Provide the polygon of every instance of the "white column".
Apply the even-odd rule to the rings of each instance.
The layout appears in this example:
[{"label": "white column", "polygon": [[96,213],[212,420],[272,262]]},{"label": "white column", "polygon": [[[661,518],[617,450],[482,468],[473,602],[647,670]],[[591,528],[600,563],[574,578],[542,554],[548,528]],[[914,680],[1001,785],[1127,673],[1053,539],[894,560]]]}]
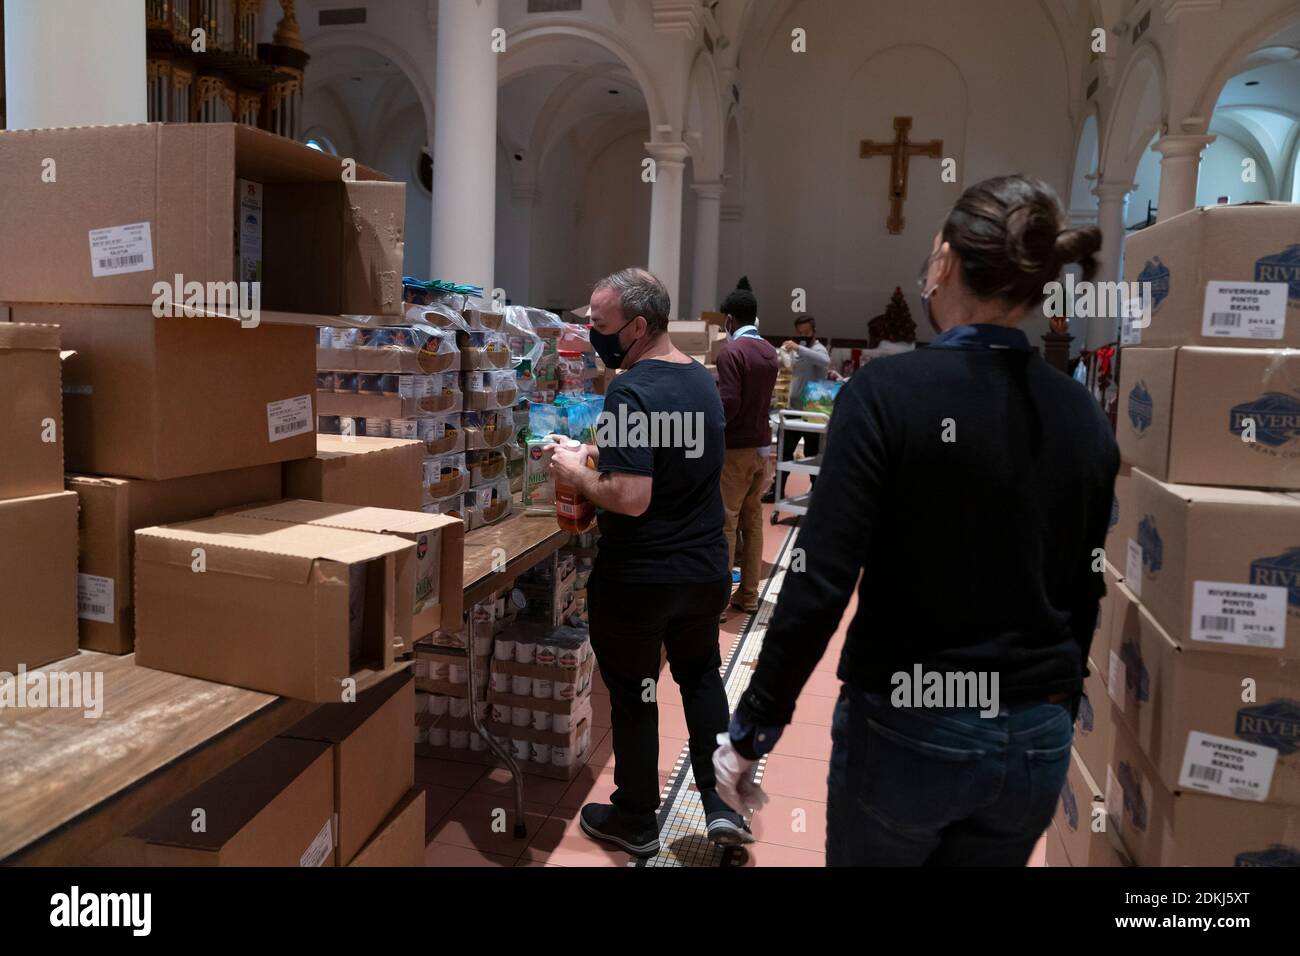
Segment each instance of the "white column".
[{"label": "white column", "polygon": [[679,290],[681,247],[683,181],[687,147],[681,143],[646,143],[647,154],[655,161],[655,179],[652,185],[651,217],[647,268],[665,284],[672,299],[671,318],[678,318],[680,313]]},{"label": "white column", "polygon": [[492,31],[499,27],[498,0],[438,0],[436,51],[436,111],[433,141],[431,259],[431,278],[481,285],[490,296],[494,278],[495,234],[497,91],[498,55],[492,51]]},{"label": "white column", "polygon": [[692,319],[703,311],[715,311],[719,305],[718,282],[721,208],[721,200],[726,187],[721,183],[696,183],[692,188],[696,195],[696,233],[694,255]]},{"label": "white column", "polygon": [[[1122,277],[1122,257],[1125,232],[1125,218],[1130,194],[1138,185],[1134,183],[1117,183],[1099,182],[1093,190],[1099,201],[1097,222],[1102,232],[1103,239],[1099,259],[1098,281],[1119,281]],[[1086,340],[1089,350],[1114,341],[1118,319],[1089,319]]]},{"label": "white column", "polygon": [[507,244],[516,263],[515,274],[511,281],[518,283],[517,287],[506,289],[507,296],[516,305],[535,305],[532,290],[532,243],[533,217],[539,193],[536,183],[523,183],[512,186],[512,200],[516,215],[514,221],[516,235],[510,236]]},{"label": "white column", "polygon": [[10,129],[141,123],[147,122],[147,100],[145,3],[141,0],[106,0],[89,4],[83,0],[4,0],[5,85],[7,124]]},{"label": "white column", "polygon": [[1202,151],[1218,137],[1211,135],[1184,135],[1165,135],[1151,147],[1162,154],[1160,169],[1161,178],[1158,198],[1157,221],[1163,221],[1195,207],[1199,168]]}]

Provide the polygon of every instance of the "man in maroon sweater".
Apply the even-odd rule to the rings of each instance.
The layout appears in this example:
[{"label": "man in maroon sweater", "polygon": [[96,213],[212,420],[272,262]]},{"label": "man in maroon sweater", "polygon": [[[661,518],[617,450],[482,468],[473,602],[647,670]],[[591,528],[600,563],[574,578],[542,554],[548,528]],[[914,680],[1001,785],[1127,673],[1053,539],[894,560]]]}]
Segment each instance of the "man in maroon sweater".
[{"label": "man in maroon sweater", "polygon": [[742,278],[736,290],[729,294],[719,310],[724,314],[729,341],[721,348],[716,361],[719,385],[726,421],[725,439],[726,447],[721,483],[726,518],[725,530],[729,551],[729,567],[735,567],[737,528],[741,531],[740,584],[730,601],[731,607],[751,613],[757,609],[762,563],[763,528],[760,499],[766,483],[766,469],[771,443],[769,412],[779,365],[778,351],[760,336],[756,326],[757,303],[747,279]]}]

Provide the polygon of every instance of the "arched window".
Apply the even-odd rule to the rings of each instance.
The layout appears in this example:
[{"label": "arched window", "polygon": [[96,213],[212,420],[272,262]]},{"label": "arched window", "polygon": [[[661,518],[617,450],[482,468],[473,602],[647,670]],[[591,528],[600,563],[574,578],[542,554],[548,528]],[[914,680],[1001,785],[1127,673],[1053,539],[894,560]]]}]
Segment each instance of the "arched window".
[{"label": "arched window", "polygon": [[330,155],[337,155],[337,151],[331,141],[322,134],[318,133],[314,133],[307,138],[303,143],[308,147]]}]

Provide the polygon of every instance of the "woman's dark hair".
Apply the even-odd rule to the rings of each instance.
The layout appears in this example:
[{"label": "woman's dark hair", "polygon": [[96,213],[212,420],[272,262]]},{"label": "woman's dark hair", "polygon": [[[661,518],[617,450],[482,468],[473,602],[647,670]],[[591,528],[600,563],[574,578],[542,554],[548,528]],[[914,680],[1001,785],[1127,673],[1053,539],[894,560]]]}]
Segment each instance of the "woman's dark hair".
[{"label": "woman's dark hair", "polygon": [[754,324],[757,316],[757,302],[748,278],[742,276],[735,290],[728,294],[721,305],[719,311],[735,318],[741,326]]},{"label": "woman's dark hair", "polygon": [[942,237],[960,258],[962,283],[981,299],[1003,300],[1014,306],[1035,306],[1045,298],[1044,286],[1058,278],[1066,264],[1081,263],[1084,281],[1092,280],[1097,268],[1096,254],[1101,246],[1101,231],[1095,226],[1064,228],[1064,217],[1059,199],[1052,188],[1040,180],[1020,175],[990,178],[967,188],[952,209],[943,227]]}]

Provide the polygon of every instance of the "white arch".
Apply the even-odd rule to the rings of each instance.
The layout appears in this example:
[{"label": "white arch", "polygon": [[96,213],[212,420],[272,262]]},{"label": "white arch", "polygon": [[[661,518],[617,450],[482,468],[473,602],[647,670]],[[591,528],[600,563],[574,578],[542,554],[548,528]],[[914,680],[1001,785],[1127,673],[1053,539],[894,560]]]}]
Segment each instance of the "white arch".
[{"label": "white arch", "polygon": [[[1070,157],[1070,167],[1066,180],[1070,185],[1070,191],[1066,199],[1068,212],[1076,212],[1086,209],[1096,209],[1098,205],[1096,197],[1089,192],[1086,196],[1077,195],[1080,179],[1090,175],[1095,178],[1098,174],[1102,155],[1100,137],[1101,125],[1100,110],[1096,103],[1092,101],[1078,124]],[[1086,164],[1091,167],[1081,173],[1080,164]]]},{"label": "white arch", "polygon": [[554,36],[574,37],[595,43],[616,56],[632,74],[646,100],[652,132],[660,125],[673,124],[662,95],[651,72],[635,53],[615,34],[589,21],[570,19],[556,19],[511,29],[507,36],[507,51],[502,57],[498,71],[498,87],[503,86],[526,69],[519,65],[520,51]]},{"label": "white arch", "polygon": [[[1146,149],[1152,135],[1163,131],[1167,123],[1169,104],[1167,75],[1159,48],[1150,40],[1142,39],[1127,62],[1110,107],[1108,120],[1102,132],[1099,145],[1102,178],[1114,181],[1131,181],[1141,155]],[[1153,81],[1156,85],[1159,97],[1158,117],[1139,128],[1138,112]],[[1141,147],[1130,150],[1129,145],[1138,141]]]},{"label": "white arch", "polygon": [[1300,8],[1293,7],[1268,18],[1241,39],[1222,57],[1210,76],[1196,101],[1193,115],[1211,116],[1224,87],[1230,79],[1242,70],[1248,57],[1261,47],[1267,44],[1268,39],[1292,23],[1300,20]]},{"label": "white arch", "polygon": [[692,65],[682,115],[688,118],[688,122],[699,119],[698,144],[690,139],[686,140],[692,156],[694,177],[696,182],[713,182],[721,179],[725,158],[725,146],[721,95],[715,63],[706,50],[700,49]]},{"label": "white arch", "polygon": [[436,86],[431,76],[427,80],[405,50],[377,34],[361,30],[332,28],[328,31],[309,37],[305,42],[309,53],[314,56],[349,47],[359,47],[379,54],[387,58],[399,67],[416,91],[424,115],[428,138],[432,139],[434,128]]}]

